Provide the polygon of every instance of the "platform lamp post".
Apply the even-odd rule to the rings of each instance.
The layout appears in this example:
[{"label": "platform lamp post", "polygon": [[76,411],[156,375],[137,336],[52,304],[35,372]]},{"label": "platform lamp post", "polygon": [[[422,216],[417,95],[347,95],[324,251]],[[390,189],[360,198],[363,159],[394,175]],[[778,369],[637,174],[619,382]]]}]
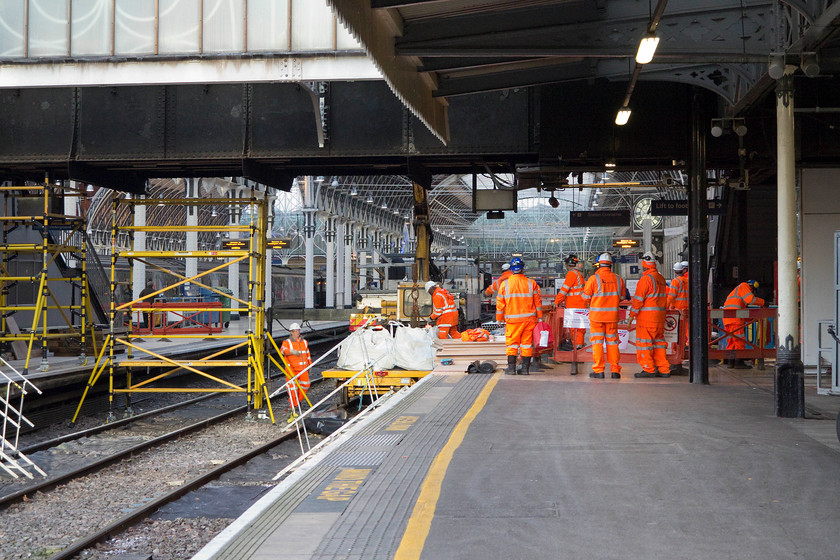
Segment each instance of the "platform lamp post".
[{"label": "platform lamp post", "polygon": [[335,216],[327,214],[325,218],[325,229],[326,251],[325,259],[326,273],[326,283],[325,306],[328,308],[333,308],[335,304],[335,245],[336,233]]},{"label": "platform lamp post", "polygon": [[777,348],[774,386],[776,415],[780,417],[804,417],[804,368],[801,358],[801,345],[799,337],[799,320],[797,270],[797,241],[796,218],[794,100],[793,73],[797,67],[791,65],[784,68],[783,75],[777,80],[776,95],[777,139],[777,165],[778,291]]}]

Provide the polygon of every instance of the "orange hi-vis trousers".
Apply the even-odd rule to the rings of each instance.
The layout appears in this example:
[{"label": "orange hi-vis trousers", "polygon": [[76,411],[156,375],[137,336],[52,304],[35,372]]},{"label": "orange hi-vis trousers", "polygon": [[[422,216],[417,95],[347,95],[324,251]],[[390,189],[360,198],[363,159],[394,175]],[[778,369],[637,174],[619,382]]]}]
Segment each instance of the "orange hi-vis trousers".
[{"label": "orange hi-vis trousers", "polygon": [[658,369],[660,373],[667,374],[670,370],[670,365],[666,356],[666,343],[664,339],[664,326],[649,327],[639,325],[636,329],[636,347],[637,361],[644,371],[652,373]]},{"label": "orange hi-vis trousers", "polygon": [[[593,371],[597,373],[604,373],[607,360],[610,365],[610,369],[612,373],[621,373],[621,367],[619,364],[620,354],[619,347],[618,322],[602,322],[590,321],[590,344],[592,345],[593,357]],[[605,361],[604,344],[606,341],[606,359]]]},{"label": "orange hi-vis trousers", "polygon": [[536,319],[532,319],[526,321],[515,323],[508,322],[505,327],[506,347],[506,356],[516,356],[520,351],[522,357],[533,357],[533,331],[536,324]]},{"label": "orange hi-vis trousers", "polygon": [[455,312],[447,312],[438,317],[436,325],[438,329],[438,339],[444,339],[450,338],[460,339],[460,333],[457,329],[458,321],[458,314],[456,310]]},{"label": "orange hi-vis trousers", "polygon": [[[290,401],[292,407],[297,407],[306,400],[304,396],[310,387],[309,372],[308,370],[299,377],[292,383],[294,386],[289,388],[288,392]],[[298,374],[290,368],[289,373],[294,376]]]}]

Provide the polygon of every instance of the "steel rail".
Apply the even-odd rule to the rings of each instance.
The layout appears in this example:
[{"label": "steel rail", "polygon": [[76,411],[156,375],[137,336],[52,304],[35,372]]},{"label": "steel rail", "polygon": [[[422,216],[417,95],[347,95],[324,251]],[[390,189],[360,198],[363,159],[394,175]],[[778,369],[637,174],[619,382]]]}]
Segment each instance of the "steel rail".
[{"label": "steel rail", "polygon": [[92,533],[76,541],[60,552],[50,556],[47,560],[68,560],[87,548],[127,528],[167,504],[180,498],[190,492],[217,478],[227,472],[268,451],[272,448],[297,436],[295,432],[290,431],[285,434],[246,453],[187,482],[178,488],[148,503],[142,507],[120,518],[103,528]]}]

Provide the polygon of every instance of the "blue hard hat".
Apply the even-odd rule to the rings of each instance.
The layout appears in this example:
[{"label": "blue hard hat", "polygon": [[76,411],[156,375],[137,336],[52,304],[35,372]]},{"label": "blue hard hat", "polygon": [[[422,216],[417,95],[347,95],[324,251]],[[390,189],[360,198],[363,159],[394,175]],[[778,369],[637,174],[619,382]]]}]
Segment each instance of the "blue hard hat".
[{"label": "blue hard hat", "polygon": [[759,285],[759,283],[755,280],[747,280],[746,283],[747,284],[752,288],[754,289],[758,287]]},{"label": "blue hard hat", "polygon": [[521,258],[517,257],[513,257],[510,262],[510,268],[512,272],[517,273],[521,273],[524,268],[524,264]]}]

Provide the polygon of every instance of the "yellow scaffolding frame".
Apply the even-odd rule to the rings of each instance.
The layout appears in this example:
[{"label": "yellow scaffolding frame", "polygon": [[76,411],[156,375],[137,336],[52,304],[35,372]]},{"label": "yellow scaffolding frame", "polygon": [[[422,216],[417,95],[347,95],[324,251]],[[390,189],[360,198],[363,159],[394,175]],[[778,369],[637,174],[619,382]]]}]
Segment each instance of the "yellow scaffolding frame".
[{"label": "yellow scaffolding frame", "polygon": [[[88,331],[95,345],[95,338],[89,318],[90,308],[86,262],[86,244],[84,236],[85,219],[83,206],[79,204],[79,215],[68,215],[55,207],[57,203],[63,203],[63,196],[71,195],[83,199],[86,192],[73,186],[51,184],[46,179],[44,184],[29,186],[0,186],[3,212],[0,216],[0,249],[2,253],[0,287],[0,342],[11,344],[20,341],[25,343],[27,348],[23,374],[28,374],[33,351],[40,346],[42,359],[39,369],[46,372],[49,368],[48,353],[49,340],[72,338],[79,340],[79,364],[86,365],[86,339]],[[40,254],[40,269],[30,276],[10,275],[10,264],[22,254]],[[30,282],[38,287],[33,304],[20,304],[9,301],[9,289],[18,282]],[[81,264],[76,273],[66,276],[50,276],[49,270],[56,262],[60,255],[71,256]],[[39,243],[11,243],[12,233],[20,227],[30,227],[42,235]],[[17,333],[11,332],[9,317],[19,312],[33,312],[31,325]],[[48,311],[58,311],[67,327],[63,332],[51,330],[48,321]],[[68,287],[70,303],[56,296],[56,286],[62,283]],[[21,201],[31,200],[29,216],[19,214]],[[51,240],[51,232],[61,232],[61,240]],[[36,212],[34,207],[40,199],[40,209]]]},{"label": "yellow scaffolding frame", "polygon": [[[267,333],[265,326],[265,291],[268,209],[266,198],[258,198],[253,188],[250,197],[237,199],[182,198],[174,199],[132,198],[114,197],[112,209],[112,231],[110,332],[101,350],[73,418],[75,423],[89,390],[107,368],[109,377],[109,403],[113,419],[113,402],[116,394],[125,393],[129,409],[132,393],[169,392],[193,393],[230,392],[245,393],[249,411],[267,408],[273,424],[275,420],[269,397],[264,350]],[[249,330],[243,334],[210,334],[206,333],[166,334],[167,339],[203,339],[209,337],[231,340],[232,345],[197,359],[179,360],[167,357],[140,344],[148,334],[134,333],[134,317],[137,312],[149,311],[148,307],[137,307],[138,303],[151,302],[158,295],[187,283],[227,297],[243,306],[248,312]],[[121,225],[116,222],[119,204],[129,205],[132,218],[136,205],[155,206],[161,205],[194,206],[207,205],[248,206],[252,222],[248,225],[230,224],[226,226],[174,225],[170,226]],[[147,251],[134,249],[134,232],[160,232],[210,231],[224,233],[248,233],[247,249]],[[135,261],[173,277],[173,283],[140,298],[118,305],[113,297],[117,287],[117,264],[120,258],[128,259],[132,276]],[[241,262],[248,264],[248,298],[242,300],[199,281],[202,277]],[[224,263],[190,277],[157,265],[147,259],[153,258],[208,258],[227,259]],[[160,387],[153,385],[180,371],[191,372],[214,382],[214,386],[203,388]],[[212,367],[246,367],[247,380],[243,388],[205,371]],[[132,370],[138,368],[168,368],[139,382],[132,381]],[[128,331],[119,337],[114,327],[117,317],[127,311]],[[167,306],[166,311],[185,312],[207,311],[186,301],[183,306]],[[115,242],[120,231],[128,232],[130,250],[119,251]],[[125,388],[115,388],[114,377],[118,368],[124,369],[126,374]],[[243,349],[248,351],[245,359],[224,359],[220,357]],[[236,312],[243,308],[214,308],[212,312]],[[117,345],[125,347],[125,359],[117,359]],[[134,359],[134,352],[141,355]]]}]

